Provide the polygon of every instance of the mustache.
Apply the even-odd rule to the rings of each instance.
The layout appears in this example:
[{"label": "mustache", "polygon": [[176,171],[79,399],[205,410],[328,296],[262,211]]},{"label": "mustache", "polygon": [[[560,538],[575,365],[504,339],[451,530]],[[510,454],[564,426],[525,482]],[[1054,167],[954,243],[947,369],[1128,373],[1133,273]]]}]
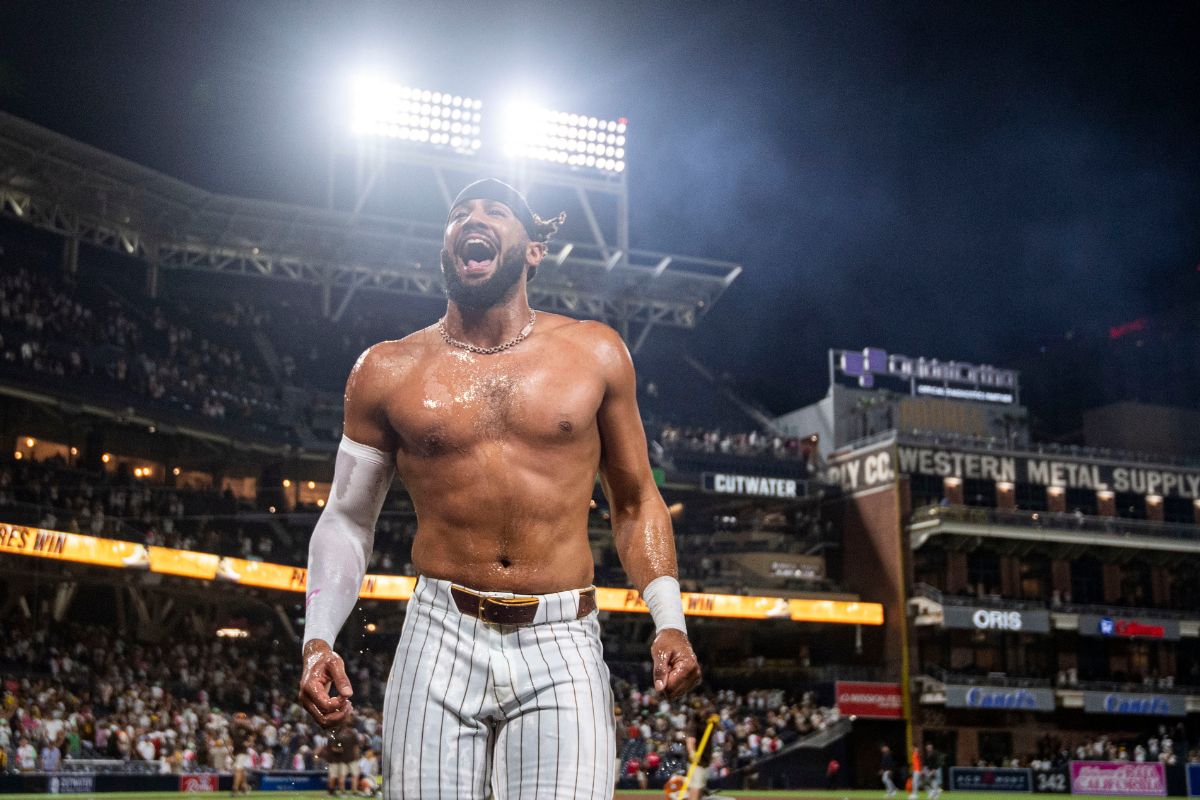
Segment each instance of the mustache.
[{"label": "mustache", "polygon": [[514,291],[526,269],[525,250],[518,244],[498,254],[499,261],[491,276],[479,284],[467,284],[461,278],[456,267],[455,256],[443,247],[440,260],[446,295],[456,303],[467,308],[484,309],[497,305]]}]

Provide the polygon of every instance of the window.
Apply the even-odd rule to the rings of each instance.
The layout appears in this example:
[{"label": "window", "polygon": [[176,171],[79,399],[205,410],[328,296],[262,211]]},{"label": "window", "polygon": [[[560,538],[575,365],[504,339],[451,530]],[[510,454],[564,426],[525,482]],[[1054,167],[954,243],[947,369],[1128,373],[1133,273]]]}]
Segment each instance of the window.
[{"label": "window", "polygon": [[982,550],[978,550],[968,554],[968,583],[973,587],[981,587],[984,594],[999,594],[1001,589],[1000,570],[1000,558],[997,554]]},{"label": "window", "polygon": [[980,759],[986,764],[993,766],[999,766],[1007,762],[1013,756],[1012,733],[1005,731],[979,731],[978,736],[978,742]]},{"label": "window", "polygon": [[1071,583],[1072,603],[1104,603],[1102,566],[1097,559],[1089,557],[1083,557],[1071,562]]},{"label": "window", "polygon": [[1047,511],[1046,487],[1027,483],[1020,483],[1016,485],[1015,499],[1018,509],[1036,511]]},{"label": "window", "polygon": [[1024,599],[1044,600],[1051,595],[1051,585],[1050,563],[1048,559],[1034,556],[1028,556],[1019,563],[1020,597]]}]

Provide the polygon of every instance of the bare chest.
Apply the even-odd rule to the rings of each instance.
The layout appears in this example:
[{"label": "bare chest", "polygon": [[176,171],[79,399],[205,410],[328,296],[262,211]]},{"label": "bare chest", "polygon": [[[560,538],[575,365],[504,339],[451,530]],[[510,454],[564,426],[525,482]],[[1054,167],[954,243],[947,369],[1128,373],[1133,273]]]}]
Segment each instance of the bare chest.
[{"label": "bare chest", "polygon": [[595,435],[597,413],[603,394],[603,386],[597,377],[590,377],[584,365],[555,363],[528,359],[459,356],[455,354],[424,365],[397,393],[388,411],[401,448],[410,456],[428,458],[467,453],[481,443],[503,441],[539,446],[567,445]]}]

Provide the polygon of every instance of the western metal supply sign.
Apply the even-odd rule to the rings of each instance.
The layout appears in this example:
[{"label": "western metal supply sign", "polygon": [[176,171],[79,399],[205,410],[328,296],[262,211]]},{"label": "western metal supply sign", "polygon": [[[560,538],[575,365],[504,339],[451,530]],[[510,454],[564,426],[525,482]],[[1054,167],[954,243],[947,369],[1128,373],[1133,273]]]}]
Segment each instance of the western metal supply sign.
[{"label": "western metal supply sign", "polygon": [[950,767],[950,791],[977,791],[1031,793],[1033,789],[1032,770],[1025,768],[994,768]]},{"label": "western metal supply sign", "polygon": [[1055,707],[1055,694],[1050,688],[1026,688],[958,685],[945,685],[945,703],[947,708],[957,708],[990,710],[1053,711]]},{"label": "western metal supply sign", "polygon": [[1087,636],[1096,636],[1110,638],[1133,638],[1178,641],[1182,637],[1179,620],[1135,617],[1104,616],[1093,614],[1079,614],[1079,634]]},{"label": "western metal supply sign", "polygon": [[1070,765],[1072,794],[1123,796],[1165,796],[1168,791],[1163,763],[1110,762],[1072,761]]},{"label": "western metal supply sign", "polygon": [[783,498],[794,498],[801,495],[802,482],[795,479],[719,473],[702,473],[703,489],[708,492],[716,493]]},{"label": "western metal supply sign", "polygon": [[860,351],[831,349],[830,354],[831,381],[869,389],[876,388],[908,392],[915,396],[925,396],[1006,404],[1016,404],[1019,393],[1019,374],[1016,370],[1000,369],[993,366],[891,354],[879,348],[868,347]]},{"label": "western metal supply sign", "polygon": [[831,464],[825,475],[827,482],[841,486],[844,491],[851,492],[860,491],[895,482],[896,476],[892,448],[887,446],[868,453],[837,459]]},{"label": "western metal supply sign", "polygon": [[943,606],[943,628],[954,629],[1005,632],[1050,633],[1050,614],[1048,610],[1030,609],[1019,610],[964,606]]},{"label": "western metal supply sign", "polygon": [[1182,717],[1187,715],[1186,699],[1183,695],[1125,692],[1083,691],[1084,711],[1088,713]]},{"label": "western metal supply sign", "polygon": [[899,473],[1000,481],[1077,489],[1106,490],[1144,495],[1151,494],[1200,500],[1200,470],[1172,468],[1141,467],[1089,461],[1077,461],[999,453],[986,453],[915,446],[898,445],[895,468]]}]

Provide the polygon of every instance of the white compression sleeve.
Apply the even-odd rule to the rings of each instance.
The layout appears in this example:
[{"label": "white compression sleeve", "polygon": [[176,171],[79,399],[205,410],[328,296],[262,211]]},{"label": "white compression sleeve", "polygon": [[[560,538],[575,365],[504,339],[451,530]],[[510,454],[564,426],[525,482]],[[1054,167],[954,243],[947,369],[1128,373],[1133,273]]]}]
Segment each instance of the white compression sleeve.
[{"label": "white compression sleeve", "polygon": [[656,634],[667,628],[678,629],[686,634],[686,626],[682,604],[680,585],[677,579],[671,576],[665,575],[654,579],[646,587],[642,594],[656,627]]},{"label": "white compression sleeve", "polygon": [[334,478],[326,505],[313,531],[309,547],[304,642],[320,638],[333,646],[335,638],[357,601],[373,545],[374,528],[394,474],[394,461],[391,455],[343,436],[336,456]]}]

